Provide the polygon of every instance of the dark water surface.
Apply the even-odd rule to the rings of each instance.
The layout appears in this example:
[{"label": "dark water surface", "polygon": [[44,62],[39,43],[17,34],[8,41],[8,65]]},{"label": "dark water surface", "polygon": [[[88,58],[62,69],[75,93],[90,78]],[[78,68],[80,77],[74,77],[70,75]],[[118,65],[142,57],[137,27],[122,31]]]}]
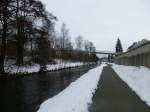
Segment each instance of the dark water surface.
[{"label": "dark water surface", "polygon": [[41,74],[35,74],[30,76],[18,77],[13,77],[6,80],[7,79],[0,79],[0,112],[36,112],[42,102],[49,98],[50,98],[57,94],[67,87],[71,82],[76,80],[78,78],[83,74],[87,72],[88,70],[92,68],[92,66],[90,67],[85,67],[75,68],[68,70],[64,70],[52,72]]}]

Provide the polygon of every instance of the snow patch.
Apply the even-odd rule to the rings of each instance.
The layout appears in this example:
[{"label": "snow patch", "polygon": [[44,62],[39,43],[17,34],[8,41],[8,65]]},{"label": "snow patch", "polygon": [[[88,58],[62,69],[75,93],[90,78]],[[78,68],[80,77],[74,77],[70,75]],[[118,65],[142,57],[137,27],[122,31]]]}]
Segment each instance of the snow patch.
[{"label": "snow patch", "polygon": [[113,66],[112,66],[115,71],[120,77],[123,81],[127,83],[132,90],[135,91],[138,96],[150,106],[150,69],[147,68],[142,66],[140,67],[129,66],[119,65],[113,64]]},{"label": "snow patch", "polygon": [[38,112],[88,112],[88,105],[92,103],[92,98],[94,93],[97,88],[99,79],[100,79],[101,73],[105,64],[102,64],[102,65],[95,68],[89,71],[82,76],[77,80],[69,85],[66,89],[57,95],[41,104],[40,109],[39,108]]},{"label": "snow patch", "polygon": [[[27,73],[32,73],[39,72],[40,68],[40,65],[39,64],[35,64],[35,63],[30,66],[29,65],[21,66],[19,67],[14,64],[10,64],[10,62],[6,62],[8,63],[5,63],[5,71],[10,74],[22,73],[26,74]],[[94,63],[89,63],[75,62],[60,62],[62,63],[52,64],[46,65],[46,70],[48,71],[61,70],[59,69],[71,68],[80,66],[93,64]],[[11,63],[13,63],[12,61]]]}]

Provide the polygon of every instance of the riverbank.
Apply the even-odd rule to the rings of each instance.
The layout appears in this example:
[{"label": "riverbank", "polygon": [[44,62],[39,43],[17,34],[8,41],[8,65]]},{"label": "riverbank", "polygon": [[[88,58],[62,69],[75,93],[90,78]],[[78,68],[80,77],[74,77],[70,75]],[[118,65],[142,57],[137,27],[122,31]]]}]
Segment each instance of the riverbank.
[{"label": "riverbank", "polygon": [[[38,73],[40,70],[40,65],[38,64],[32,63],[34,64],[30,65],[20,66],[20,67],[15,65],[7,66],[5,68],[6,74],[7,76],[22,75],[29,75],[34,73]],[[96,64],[97,63],[89,62],[84,63],[82,62],[59,62],[55,64],[50,64],[46,65],[45,73],[46,72],[56,71],[60,70],[73,68],[83,66],[88,66]]]},{"label": "riverbank", "polygon": [[88,112],[88,107],[92,102],[92,98],[97,88],[99,79],[100,79],[101,73],[103,69],[104,65],[105,66],[107,65],[103,64],[95,68],[90,70],[86,73],[82,75],[79,79],[74,82],[73,82],[64,90],[55,96],[47,100],[41,104],[39,110],[36,112],[47,112],[51,111],[54,112]]},{"label": "riverbank", "polygon": [[77,68],[66,69],[57,71],[49,72],[37,73],[25,76],[18,75],[16,76],[10,76],[9,78],[5,79],[0,78],[0,91],[1,89],[0,96],[0,104],[1,104],[0,108],[1,112],[36,112],[39,108],[40,104],[46,100],[58,94],[70,85],[71,83],[75,81],[84,74],[88,72],[90,69],[94,68],[95,64],[94,66],[81,66]]}]

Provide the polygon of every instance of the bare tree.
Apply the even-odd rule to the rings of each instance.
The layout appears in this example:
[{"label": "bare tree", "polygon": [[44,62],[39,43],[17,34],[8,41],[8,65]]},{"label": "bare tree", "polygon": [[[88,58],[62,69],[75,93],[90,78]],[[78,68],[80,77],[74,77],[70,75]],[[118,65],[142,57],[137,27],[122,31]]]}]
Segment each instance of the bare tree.
[{"label": "bare tree", "polygon": [[[4,69],[4,63],[5,59],[6,51],[9,52],[6,48],[6,47],[11,45],[7,45],[11,40],[15,40],[15,46],[13,46],[16,51],[17,65],[20,66],[24,63],[23,56],[24,58],[25,52],[24,54],[25,49],[25,45],[29,45],[24,43],[31,43],[31,48],[32,50],[33,51],[33,44],[36,44],[37,41],[36,40],[39,36],[37,32],[42,32],[38,30],[37,31],[38,27],[34,25],[34,20],[38,19],[42,19],[47,37],[50,36],[50,32],[51,34],[53,29],[54,30],[54,24],[53,20],[56,20],[56,17],[55,17],[50,13],[47,12],[44,6],[41,1],[35,0],[1,0],[0,3],[0,31],[1,29],[0,35],[1,39],[0,58],[0,70],[3,74],[5,72]],[[33,52],[32,53],[32,57],[33,56]],[[6,42],[7,40],[7,44]]]},{"label": "bare tree", "polygon": [[0,72],[3,73],[5,72],[4,68],[4,64],[6,52],[6,41],[8,34],[8,25],[10,21],[10,19],[12,15],[13,11],[11,5],[14,1],[10,0],[1,0],[0,3],[0,28],[2,32],[1,37],[1,46],[0,51],[1,49],[0,54]]},{"label": "bare tree", "polygon": [[80,51],[81,49],[82,51],[83,45],[83,37],[82,36],[78,36],[75,40],[76,45],[76,49]]},{"label": "bare tree", "polygon": [[60,38],[60,42],[61,46],[60,44],[61,48],[61,49],[65,49],[66,45],[66,41],[68,37],[69,30],[66,28],[66,24],[64,22],[61,27]]}]

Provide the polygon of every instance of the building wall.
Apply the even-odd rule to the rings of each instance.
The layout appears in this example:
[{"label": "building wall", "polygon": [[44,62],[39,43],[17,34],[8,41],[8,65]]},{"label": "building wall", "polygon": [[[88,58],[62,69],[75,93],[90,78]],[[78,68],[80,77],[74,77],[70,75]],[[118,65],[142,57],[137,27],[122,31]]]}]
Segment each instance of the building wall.
[{"label": "building wall", "polygon": [[140,66],[145,66],[150,68],[150,43],[148,43],[144,45],[133,50],[127,52],[115,57],[115,62],[118,64],[125,65]]}]

